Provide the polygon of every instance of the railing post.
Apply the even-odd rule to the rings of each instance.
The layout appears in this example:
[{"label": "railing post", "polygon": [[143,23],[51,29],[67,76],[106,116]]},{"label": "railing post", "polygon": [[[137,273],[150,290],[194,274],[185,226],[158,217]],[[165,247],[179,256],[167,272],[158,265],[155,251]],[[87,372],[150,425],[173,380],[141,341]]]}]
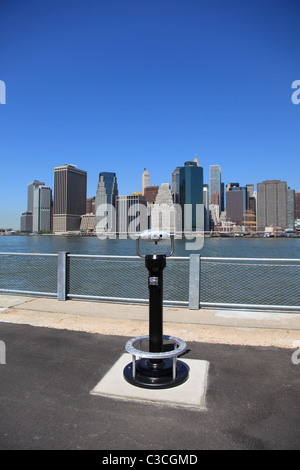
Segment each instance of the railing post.
[{"label": "railing post", "polygon": [[68,258],[69,252],[61,251],[59,253],[58,251],[57,282],[57,299],[60,301],[65,301],[67,300],[68,292],[68,285],[69,271]]},{"label": "railing post", "polygon": [[200,259],[201,259],[199,254],[190,254],[189,281],[189,309],[193,309],[197,310],[200,309]]}]

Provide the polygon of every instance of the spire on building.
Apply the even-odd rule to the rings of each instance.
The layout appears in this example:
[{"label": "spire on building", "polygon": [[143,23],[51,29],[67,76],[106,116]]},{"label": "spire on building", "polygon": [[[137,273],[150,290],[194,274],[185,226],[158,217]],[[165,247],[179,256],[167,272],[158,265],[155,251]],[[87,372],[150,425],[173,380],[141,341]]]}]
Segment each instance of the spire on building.
[{"label": "spire on building", "polygon": [[197,165],[197,167],[200,167],[200,164],[196,153],[195,155],[194,161]]}]

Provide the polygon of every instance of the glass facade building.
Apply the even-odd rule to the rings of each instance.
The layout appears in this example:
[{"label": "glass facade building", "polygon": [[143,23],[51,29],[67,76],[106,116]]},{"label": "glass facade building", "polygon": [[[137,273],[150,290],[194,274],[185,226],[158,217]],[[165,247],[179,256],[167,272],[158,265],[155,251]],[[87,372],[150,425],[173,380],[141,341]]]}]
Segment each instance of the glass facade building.
[{"label": "glass facade building", "polygon": [[81,216],[85,214],[86,208],[87,178],[87,174],[85,171],[78,169],[73,165],[66,164],[60,167],[55,167],[54,172],[54,198],[53,231],[56,232],[62,232],[80,229]]},{"label": "glass facade building", "polygon": [[222,195],[221,186],[221,169],[219,165],[214,165],[210,166],[210,202],[212,202],[211,198],[214,191],[218,192],[219,200],[219,204],[221,204]]},{"label": "glass facade building", "polygon": [[118,190],[116,173],[108,172],[100,172],[99,177],[95,200],[95,229],[101,232],[102,231],[116,232],[116,221],[115,210],[116,198],[118,194]]},{"label": "glass facade building", "polygon": [[203,218],[201,214],[203,206],[203,168],[199,166],[194,162],[186,162],[184,167],[181,168],[179,174],[179,184],[180,204],[182,212],[183,231],[199,231],[203,230]]}]

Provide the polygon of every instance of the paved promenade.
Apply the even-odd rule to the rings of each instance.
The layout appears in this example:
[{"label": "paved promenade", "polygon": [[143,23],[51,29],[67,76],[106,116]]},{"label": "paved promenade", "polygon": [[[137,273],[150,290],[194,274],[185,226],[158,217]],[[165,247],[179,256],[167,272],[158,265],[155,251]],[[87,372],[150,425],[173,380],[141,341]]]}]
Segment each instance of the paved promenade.
[{"label": "paved promenade", "polygon": [[[187,341],[255,346],[273,346],[285,348],[293,348],[300,344],[300,314],[275,311],[260,311],[225,309],[213,310],[205,309],[195,310],[179,307],[164,307],[164,333],[182,338]],[[110,335],[116,335],[133,337],[148,334],[149,313],[147,305],[140,305],[76,300],[60,301],[53,298],[42,298],[22,296],[0,295],[0,321],[6,321],[14,323],[80,331]]]},{"label": "paved promenade", "polygon": [[[188,350],[181,360],[202,361],[209,365],[205,393],[204,406],[175,406],[165,403],[95,395],[90,392],[109,374],[125,351],[124,346],[129,338],[148,333],[148,306],[76,301],[59,302],[55,299],[20,296],[0,295],[0,340],[6,347],[6,363],[0,365],[0,449],[97,449],[105,452],[142,450],[150,454],[160,451],[184,452],[206,449],[300,449],[300,416],[299,412],[300,382],[299,378],[300,316],[292,313],[209,310],[190,311],[184,308],[164,308],[164,333],[182,338],[187,342]],[[177,388],[179,393],[186,393],[182,385]]]}]

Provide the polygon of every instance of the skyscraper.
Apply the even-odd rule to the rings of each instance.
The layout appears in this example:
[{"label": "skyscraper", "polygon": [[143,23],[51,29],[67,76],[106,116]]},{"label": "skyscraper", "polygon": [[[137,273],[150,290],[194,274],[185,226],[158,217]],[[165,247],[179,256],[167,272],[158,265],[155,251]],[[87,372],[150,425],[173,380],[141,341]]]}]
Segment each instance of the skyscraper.
[{"label": "skyscraper", "polygon": [[40,186],[44,186],[45,184],[45,182],[41,182],[37,180],[32,181],[34,182],[28,184],[27,203],[27,211],[33,212],[33,206],[34,190]]},{"label": "skyscraper", "polygon": [[204,231],[209,231],[210,229],[210,224],[209,205],[209,189],[208,184],[203,184],[203,195],[204,215]]},{"label": "skyscraper", "polygon": [[112,232],[116,232],[116,219],[115,210],[116,198],[118,194],[118,190],[116,173],[110,172],[100,172],[99,177],[96,193],[95,202],[95,228],[100,232],[105,231]]},{"label": "skyscraper", "polygon": [[199,214],[201,213],[203,201],[203,168],[199,166],[194,162],[189,161],[185,162],[185,166],[180,169],[179,177],[180,185],[180,204],[182,212],[183,231],[198,231],[203,230],[203,221]]},{"label": "skyscraper", "polygon": [[300,219],[300,190],[299,188],[296,194],[295,192],[295,219]]},{"label": "skyscraper", "polygon": [[288,186],[287,191],[287,229],[292,230],[294,229],[295,219],[295,191],[291,189]]},{"label": "skyscraper", "polygon": [[275,228],[285,228],[287,224],[287,183],[277,180],[268,180],[257,184],[257,230],[264,231],[266,226],[267,227],[273,226]]},{"label": "skyscraper", "polygon": [[117,230],[120,238],[126,238],[128,234],[132,234],[148,229],[147,206],[147,202],[145,197],[141,195],[121,195],[116,197],[116,208]]},{"label": "skyscraper", "polygon": [[176,210],[173,201],[173,199],[169,183],[163,183],[159,189],[156,199],[151,212],[151,228],[154,229],[162,230],[173,233],[176,229]]},{"label": "skyscraper", "polygon": [[33,232],[46,231],[51,231],[51,216],[52,196],[52,192],[51,188],[44,186],[39,186],[34,188],[33,193],[33,225],[32,230]]},{"label": "skyscraper", "polygon": [[174,203],[180,204],[180,170],[182,167],[183,166],[178,166],[172,173],[172,191],[174,195]]},{"label": "skyscraper", "polygon": [[144,168],[144,171],[142,175],[142,195],[144,195],[145,188],[150,186],[150,175],[149,171]]},{"label": "skyscraper", "polygon": [[[38,205],[39,203],[36,195],[35,194],[39,187],[44,186],[46,182],[37,181],[39,180],[35,180],[28,184],[27,195],[27,212],[22,213],[21,220],[21,232],[29,232],[43,230],[50,230],[50,225],[49,228],[39,228],[39,214]],[[34,208],[34,199],[35,201],[35,211]]]},{"label": "skyscraper", "polygon": [[237,225],[241,226],[245,224],[246,220],[246,202],[247,198],[246,193],[246,187],[239,187],[237,188],[230,188],[226,193],[226,215],[227,219]]},{"label": "skyscraper", "polygon": [[54,168],[54,202],[53,225],[53,232],[61,232],[72,230],[80,230],[81,215],[85,214],[86,208],[87,172],[78,169],[73,165],[66,164],[62,166]]},{"label": "skyscraper", "polygon": [[211,165],[210,168],[210,202],[212,202],[212,196],[214,192],[215,191],[216,191],[219,197],[219,204],[221,208],[221,199],[222,195],[221,188],[221,169],[219,165]]},{"label": "skyscraper", "polygon": [[152,186],[146,187],[144,191],[144,195],[147,201],[147,204],[154,204],[159,188],[159,187],[154,185]]}]

